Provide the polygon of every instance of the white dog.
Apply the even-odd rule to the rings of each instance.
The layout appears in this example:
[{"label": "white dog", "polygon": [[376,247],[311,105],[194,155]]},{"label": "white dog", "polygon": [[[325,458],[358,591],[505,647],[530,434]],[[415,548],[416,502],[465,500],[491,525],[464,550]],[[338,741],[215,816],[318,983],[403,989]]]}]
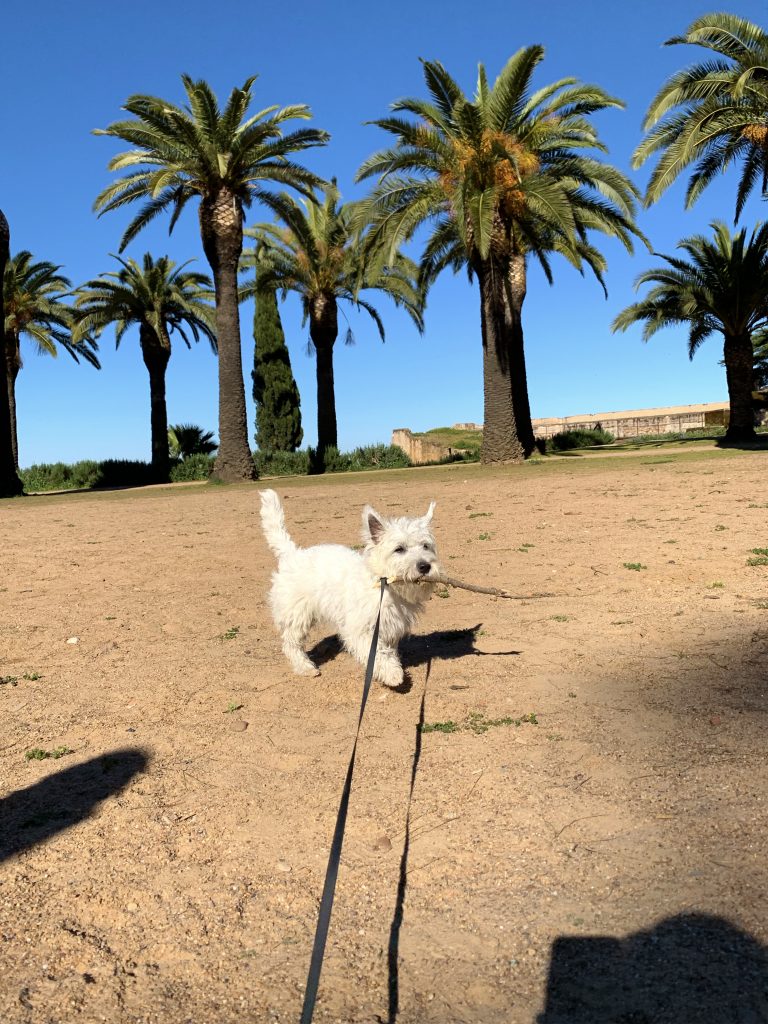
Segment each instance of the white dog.
[{"label": "white dog", "polygon": [[393,581],[385,588],[373,678],[393,688],[403,683],[403,671],[397,652],[398,641],[409,633],[434,587],[417,581],[435,577],[440,573],[431,525],[434,502],[422,518],[384,518],[367,505],[362,512],[364,549],[361,554],[341,545],[325,544],[302,549],[297,547],[286,531],[282,506],[276,492],[267,489],[261,493],[261,518],[267,542],[279,560],[269,598],[276,624],[282,635],[284,652],[296,673],[317,676],[319,671],[302,646],[314,621],[325,621],[336,630],[346,650],[363,665],[367,663],[379,601],[381,576]]}]

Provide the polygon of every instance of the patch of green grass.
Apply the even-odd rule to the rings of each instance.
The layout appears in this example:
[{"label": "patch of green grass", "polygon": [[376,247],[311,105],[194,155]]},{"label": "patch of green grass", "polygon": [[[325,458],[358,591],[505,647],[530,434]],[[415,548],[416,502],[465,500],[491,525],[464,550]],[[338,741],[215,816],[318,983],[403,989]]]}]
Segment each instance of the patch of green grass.
[{"label": "patch of green grass", "polygon": [[25,752],[25,759],[29,761],[34,760],[58,759],[74,751],[66,746],[61,746],[49,751],[39,748],[31,748]]},{"label": "patch of green grass", "polygon": [[468,518],[471,519],[482,517],[491,517],[494,513],[486,512],[473,512],[475,513],[470,513]]},{"label": "patch of green grass", "polygon": [[428,723],[423,724],[421,728],[422,733],[437,732],[452,733],[462,731],[469,731],[477,735],[487,732],[490,728],[513,725],[518,727],[525,723],[534,725],[538,725],[538,720],[535,712],[516,718],[508,716],[496,719],[490,719],[480,712],[472,712],[460,724],[451,720],[446,722]]},{"label": "patch of green grass", "polygon": [[42,674],[35,672],[27,672],[23,674],[22,679],[28,681],[37,681],[43,678]]},{"label": "patch of green grass", "polygon": [[763,600],[761,599],[754,602],[755,607],[762,609],[768,609],[768,600]]},{"label": "patch of green grass", "polygon": [[451,733],[459,731],[460,727],[457,723],[451,720],[443,722],[427,723],[423,723],[421,727],[421,732],[424,733],[438,732],[447,733]]},{"label": "patch of green grass", "polygon": [[623,567],[629,570],[638,571],[644,570],[648,568],[647,565],[637,562],[623,562]]},{"label": "patch of green grass", "polygon": [[488,532],[484,532],[479,535],[478,539],[483,541],[492,539],[491,538],[491,534]]},{"label": "patch of green grass", "polygon": [[717,589],[724,588],[725,584],[721,581],[715,581],[708,585],[708,589]]},{"label": "patch of green grass", "polygon": [[725,531],[727,528],[726,526],[719,524],[714,527],[714,530],[717,532]]},{"label": "patch of green grass", "polygon": [[759,566],[768,565],[768,555],[762,555],[756,557],[748,558],[746,564],[749,566]]},{"label": "patch of green grass", "polygon": [[550,616],[550,620],[558,622],[565,622],[570,620],[571,616],[564,614],[556,614]]},{"label": "patch of green grass", "polygon": [[439,598],[443,598],[444,599],[449,597],[450,595],[448,588],[443,588],[443,589],[435,591],[435,596]]},{"label": "patch of green grass", "polygon": [[9,675],[4,676],[0,676],[0,685],[5,685],[16,686],[18,682],[18,677]]},{"label": "patch of green grass", "polygon": [[240,626],[231,626],[226,632],[221,635],[221,640],[231,640],[237,637],[240,631]]},{"label": "patch of green grass", "polygon": [[768,547],[758,547],[751,549],[751,553],[757,555],[768,555]]},{"label": "patch of green grass", "polygon": [[227,706],[224,713],[232,713],[239,710],[243,708],[244,704],[231,701]]}]

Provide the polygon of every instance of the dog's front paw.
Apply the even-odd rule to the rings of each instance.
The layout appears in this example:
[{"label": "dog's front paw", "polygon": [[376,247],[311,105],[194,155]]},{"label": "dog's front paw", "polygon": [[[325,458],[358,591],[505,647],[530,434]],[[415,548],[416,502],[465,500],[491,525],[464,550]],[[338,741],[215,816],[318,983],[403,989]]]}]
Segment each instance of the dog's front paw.
[{"label": "dog's front paw", "polygon": [[377,668],[375,676],[378,682],[387,687],[394,688],[401,686],[404,681],[404,673],[401,667],[398,665],[387,664]]}]

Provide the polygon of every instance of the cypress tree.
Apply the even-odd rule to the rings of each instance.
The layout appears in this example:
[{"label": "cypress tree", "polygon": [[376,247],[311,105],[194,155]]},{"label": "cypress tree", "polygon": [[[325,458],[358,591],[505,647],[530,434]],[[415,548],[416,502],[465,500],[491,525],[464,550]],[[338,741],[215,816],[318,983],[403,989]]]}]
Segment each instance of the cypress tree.
[{"label": "cypress tree", "polygon": [[301,421],[299,392],[293,375],[278,308],[276,290],[269,288],[259,289],[257,276],[254,323],[255,356],[252,374],[254,399],[256,404],[256,445],[265,456],[280,451],[294,451],[300,446],[303,436]]}]

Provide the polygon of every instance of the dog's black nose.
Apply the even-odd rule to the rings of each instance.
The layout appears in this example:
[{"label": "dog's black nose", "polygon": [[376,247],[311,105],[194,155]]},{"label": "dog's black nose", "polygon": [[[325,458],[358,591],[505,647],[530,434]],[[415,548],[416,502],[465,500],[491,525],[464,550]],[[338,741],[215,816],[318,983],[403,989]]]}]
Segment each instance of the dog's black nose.
[{"label": "dog's black nose", "polygon": [[420,574],[422,575],[426,575],[430,572],[431,568],[431,564],[424,561],[418,563],[417,567]]}]

